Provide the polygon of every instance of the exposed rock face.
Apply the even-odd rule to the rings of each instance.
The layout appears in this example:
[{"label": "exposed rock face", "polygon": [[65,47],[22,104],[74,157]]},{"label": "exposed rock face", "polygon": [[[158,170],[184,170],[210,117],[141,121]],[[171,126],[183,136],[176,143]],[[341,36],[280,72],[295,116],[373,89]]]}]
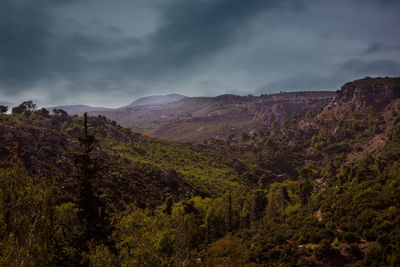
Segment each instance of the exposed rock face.
[{"label": "exposed rock face", "polygon": [[370,78],[369,77],[362,79],[347,83],[342,86],[330,103],[326,107],[324,111],[338,115],[349,111],[349,107],[352,111],[363,112],[368,106],[372,106],[376,110],[382,110],[387,105],[394,100],[400,98],[400,78]]},{"label": "exposed rock face", "polygon": [[297,93],[293,93],[287,94],[287,97],[267,99],[261,102],[256,103],[252,112],[255,120],[261,120],[263,124],[267,126],[271,126],[272,122],[277,121],[280,125],[285,121],[291,121],[293,112],[298,114],[298,120],[302,119],[307,111],[312,111],[316,113],[320,112],[321,108],[332,99],[334,92],[299,92]]}]

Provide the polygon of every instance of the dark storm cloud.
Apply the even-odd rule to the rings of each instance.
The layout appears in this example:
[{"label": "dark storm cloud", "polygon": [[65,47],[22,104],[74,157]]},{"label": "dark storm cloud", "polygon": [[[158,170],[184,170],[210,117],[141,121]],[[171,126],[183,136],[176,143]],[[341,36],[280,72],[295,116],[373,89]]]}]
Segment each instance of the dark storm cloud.
[{"label": "dark storm cloud", "polygon": [[377,42],[378,43],[372,43],[364,52],[364,54],[370,54],[379,52],[384,51],[395,51],[400,52],[400,45],[389,45]]},{"label": "dark storm cloud", "polygon": [[[204,57],[217,52],[235,43],[235,38],[240,38],[236,34],[250,21],[266,8],[276,8],[283,5],[286,1],[268,0],[270,1],[260,0],[245,1],[239,0],[190,1],[182,0],[166,8],[165,14],[163,16],[163,23],[158,31],[151,37],[150,41],[153,47],[152,51],[162,51],[171,62],[167,62],[167,64],[172,63],[179,65],[181,64],[185,65],[192,60],[204,59]],[[296,6],[294,0],[292,6],[285,6],[288,8]]]},{"label": "dark storm cloud", "polygon": [[[57,23],[55,18],[49,12],[51,8],[61,5],[71,3],[74,1],[56,1],[50,0],[46,1],[42,0],[36,1],[24,1],[4,0],[0,4],[0,83],[5,91],[9,94],[16,94],[33,86],[39,81],[43,79],[52,79],[56,71],[64,71],[75,58],[70,56],[75,52],[77,47],[82,46],[82,42],[74,42],[77,44],[67,47],[61,47],[58,45],[65,42],[64,38],[57,33],[53,27]],[[58,46],[56,50],[54,46]]]},{"label": "dark storm cloud", "polygon": [[[43,81],[48,81],[68,80],[74,83],[75,88],[80,89],[79,82],[84,82],[84,76],[88,75],[91,68],[96,69],[97,56],[102,53],[107,54],[110,50],[119,48],[119,43],[110,38],[99,36],[83,31],[78,23],[72,20],[68,21],[61,21],[52,13],[52,9],[76,3],[79,1],[67,1],[57,0],[21,1],[7,0],[0,3],[0,89],[10,95],[21,93]],[[47,90],[57,90],[55,87]]]},{"label": "dark storm cloud", "polygon": [[[180,0],[167,5],[163,4],[161,19],[161,24],[155,32],[146,38],[143,43],[147,47],[144,53],[123,59],[117,62],[122,67],[133,71],[128,75],[138,75],[142,78],[161,79],[166,75],[171,75],[175,78],[183,73],[207,60],[211,56],[236,44],[237,39],[247,35],[243,33],[249,22],[266,9],[275,9],[283,6],[287,9],[297,9],[301,7],[298,1],[270,0],[271,1],[259,0],[246,1],[238,0],[196,0],[192,1]],[[243,36],[238,36],[239,31]]]},{"label": "dark storm cloud", "polygon": [[[17,1],[7,0],[0,3],[0,48],[0,83],[7,94],[17,94],[44,81],[56,81],[65,80],[73,84],[68,90],[107,90],[115,81],[125,77],[128,81],[132,78],[142,84],[161,79],[170,73],[178,77],[180,71],[185,71],[199,61],[235,43],[235,34],[250,20],[264,9],[282,6],[286,1],[275,1],[256,0],[249,2],[237,0],[219,0],[171,1],[172,4],[162,4],[160,25],[154,33],[141,39],[119,37],[115,38],[100,37],[92,34],[90,29],[84,32],[77,21],[61,21],[52,12],[52,8],[62,5],[76,4],[78,1]],[[117,57],[106,57],[119,48],[127,50],[131,46],[135,52]],[[285,5],[292,9],[296,2]],[[113,27],[116,32],[119,28]]]},{"label": "dark storm cloud", "polygon": [[37,79],[42,75],[43,68],[46,57],[46,42],[50,32],[48,27],[49,17],[46,13],[44,8],[36,5],[31,2],[25,3],[9,0],[5,0],[0,2],[0,81],[7,90],[14,90],[18,85],[20,90],[24,90],[24,87],[29,87]]},{"label": "dark storm cloud", "polygon": [[372,75],[376,75],[379,73],[385,73],[390,76],[395,75],[400,73],[400,63],[394,60],[377,60],[367,61],[358,59],[354,59],[344,62],[341,66],[341,71],[346,73],[350,73],[356,75],[361,75],[366,73],[370,73]]},{"label": "dark storm cloud", "polygon": [[285,90],[336,89],[346,81],[367,76],[399,76],[400,38],[398,33],[400,1],[378,0],[268,0],[171,0],[133,1],[117,0],[111,2],[107,0],[1,0],[0,5],[0,97],[2,101],[17,101],[32,97],[45,104],[81,103],[85,104],[108,105],[111,100],[117,105],[127,104],[134,98],[149,94],[159,94],[175,92],[190,95],[213,95],[231,92],[242,94],[264,92],[270,90]]}]

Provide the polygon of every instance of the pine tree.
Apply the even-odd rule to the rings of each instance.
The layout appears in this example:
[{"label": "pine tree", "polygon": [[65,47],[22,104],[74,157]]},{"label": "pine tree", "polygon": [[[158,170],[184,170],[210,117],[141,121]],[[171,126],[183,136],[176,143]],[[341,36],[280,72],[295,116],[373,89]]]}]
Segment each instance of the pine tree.
[{"label": "pine tree", "polygon": [[99,195],[94,184],[99,169],[99,165],[96,160],[92,157],[91,153],[98,142],[94,134],[89,133],[88,128],[88,120],[86,112],[83,117],[84,119],[83,125],[84,129],[83,135],[78,138],[81,146],[81,151],[74,153],[74,160],[79,172],[75,179],[77,195],[76,203],[79,208],[78,216],[84,230],[81,239],[82,249],[87,250],[86,244],[87,241],[95,241],[99,243],[108,243],[107,239],[111,231],[109,217],[106,211],[106,206],[103,200]]},{"label": "pine tree", "polygon": [[263,224],[264,211],[268,203],[267,197],[266,196],[265,191],[261,190],[258,189],[253,192],[250,213],[250,219],[253,225],[256,226],[256,222],[261,219],[261,223]]},{"label": "pine tree", "polygon": [[300,177],[299,192],[300,197],[302,206],[306,206],[308,203],[312,193],[313,188],[312,184],[310,180],[313,172],[310,168],[304,167],[299,170],[298,173]]},{"label": "pine tree", "polygon": [[230,234],[232,231],[232,199],[230,191],[228,193],[227,200],[228,204],[227,211],[227,229]]},{"label": "pine tree", "polygon": [[280,203],[281,209],[281,216],[283,216],[285,208],[286,208],[287,204],[290,200],[290,196],[289,195],[286,187],[284,186],[283,185],[280,189],[278,197]]}]

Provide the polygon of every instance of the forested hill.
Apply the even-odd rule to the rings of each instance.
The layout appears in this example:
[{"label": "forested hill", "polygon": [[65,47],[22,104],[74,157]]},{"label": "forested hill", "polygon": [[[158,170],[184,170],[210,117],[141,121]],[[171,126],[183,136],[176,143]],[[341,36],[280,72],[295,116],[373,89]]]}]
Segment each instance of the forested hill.
[{"label": "forested hill", "polygon": [[[277,266],[400,266],[400,230],[400,78],[366,78],[345,84],[320,110],[306,111],[303,118],[294,113],[288,122],[261,126],[254,131],[227,132],[225,136],[210,136],[200,144],[186,144],[149,137],[123,127],[103,116],[72,116],[58,109],[51,116],[46,109],[36,110],[34,104],[28,101],[13,109],[11,114],[0,114],[0,266]],[[237,101],[234,96],[224,96],[224,101]],[[263,114],[263,106],[252,107]]]},{"label": "forested hill", "polygon": [[[89,132],[94,133],[97,141],[96,148],[92,153],[99,165],[99,187],[118,205],[134,202],[143,207],[153,207],[169,196],[179,199],[189,193],[204,196],[217,196],[229,189],[237,186],[237,172],[225,163],[212,158],[205,151],[196,151],[188,145],[160,139],[151,138],[122,127],[102,116],[88,118]],[[83,117],[70,116],[62,112],[50,116],[46,110],[32,111],[26,110],[24,114],[2,115],[0,121],[0,134],[1,138],[0,149],[1,159],[0,163],[2,167],[12,167],[15,162],[11,160],[14,154],[31,175],[38,173],[48,176],[56,174],[58,180],[67,190],[78,171],[74,159],[74,153],[80,150],[79,138],[83,133]]]}]

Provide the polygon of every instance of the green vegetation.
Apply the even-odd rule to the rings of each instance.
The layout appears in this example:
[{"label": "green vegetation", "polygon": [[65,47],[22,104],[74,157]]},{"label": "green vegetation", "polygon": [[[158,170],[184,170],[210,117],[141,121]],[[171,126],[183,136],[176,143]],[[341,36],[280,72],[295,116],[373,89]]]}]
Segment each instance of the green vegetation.
[{"label": "green vegetation", "polygon": [[366,104],[364,112],[358,112],[349,105],[347,111],[335,117],[325,109],[317,115],[309,111],[302,122],[294,113],[292,123],[281,124],[275,123],[273,128],[235,134],[229,133],[224,139],[210,138],[198,145],[184,144],[145,136],[122,127],[102,116],[69,116],[64,110],[55,110],[51,115],[44,110],[35,110],[34,104],[28,101],[13,109],[13,114],[0,114],[0,266],[344,266],[400,266],[400,230],[400,107],[397,99],[381,110]]}]

